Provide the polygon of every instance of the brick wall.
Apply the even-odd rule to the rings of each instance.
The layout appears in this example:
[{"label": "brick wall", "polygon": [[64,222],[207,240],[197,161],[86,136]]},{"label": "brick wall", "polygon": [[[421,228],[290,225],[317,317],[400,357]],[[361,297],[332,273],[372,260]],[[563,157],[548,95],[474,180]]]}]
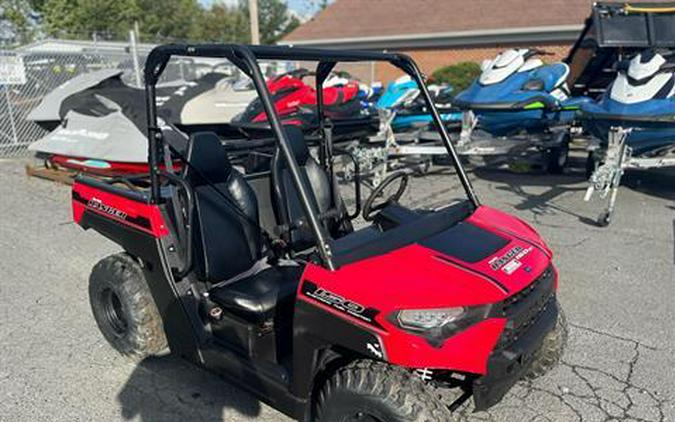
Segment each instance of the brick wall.
[{"label": "brick wall", "polygon": [[[401,51],[407,54],[411,55],[425,73],[429,75],[435,70],[441,67],[465,61],[472,61],[480,63],[485,59],[493,58],[497,54],[507,48],[523,48],[526,46],[514,45],[505,45],[501,46],[479,47],[456,48],[429,50],[415,50]],[[560,43],[558,44],[551,44],[529,45],[527,47],[541,49],[552,53],[555,55],[545,57],[544,61],[556,61],[566,57],[571,45],[566,43]],[[402,75],[402,72],[390,65],[378,63],[375,70],[375,80],[381,81],[386,83],[393,80]]]}]

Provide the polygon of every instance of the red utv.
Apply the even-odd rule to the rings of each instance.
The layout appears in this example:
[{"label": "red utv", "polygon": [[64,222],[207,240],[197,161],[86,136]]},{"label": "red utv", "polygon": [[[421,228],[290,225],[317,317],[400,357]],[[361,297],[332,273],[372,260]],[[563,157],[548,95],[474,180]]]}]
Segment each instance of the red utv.
[{"label": "red utv", "polygon": [[[166,349],[241,386],[280,411],[300,420],[339,421],[445,421],[472,396],[477,411],[495,405],[518,379],[542,375],[558,361],[567,333],[556,295],[558,279],[549,248],[535,230],[518,218],[480,204],[460,163],[415,63],[409,57],[397,54],[233,45],[167,45],[154,48],[146,62],[145,73],[149,126],[149,175],[111,180],[80,177],[72,187],[74,220],[85,228],[92,228],[120,245],[124,252],[105,258],[93,267],[89,287],[92,312],[105,338],[121,353],[142,358]],[[316,73],[319,87],[338,61],[388,61],[408,74],[418,83],[468,198],[434,210],[406,208],[398,202],[408,183],[407,173],[394,173],[362,204],[366,226],[354,230],[352,223],[362,206],[357,194],[355,211],[350,213],[341,198],[332,167],[334,151],[328,135],[319,143],[317,162],[298,127],[282,125],[258,65],[258,60],[318,61]],[[161,163],[172,156],[157,124],[154,86],[171,56],[199,56],[228,58],[253,79],[269,119],[276,151],[269,172],[244,175],[231,165],[225,145],[215,132],[192,132],[180,173]],[[397,182],[396,192],[383,199],[380,194]]]}]

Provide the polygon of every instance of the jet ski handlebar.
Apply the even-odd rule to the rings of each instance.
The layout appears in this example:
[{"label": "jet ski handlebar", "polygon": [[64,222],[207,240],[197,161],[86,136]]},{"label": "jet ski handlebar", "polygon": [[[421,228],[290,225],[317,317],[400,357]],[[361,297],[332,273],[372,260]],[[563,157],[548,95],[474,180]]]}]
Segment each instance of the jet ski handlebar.
[{"label": "jet ski handlebar", "polygon": [[526,60],[532,57],[537,56],[551,56],[555,54],[553,53],[545,50],[539,49],[531,49],[524,55],[524,59]]}]

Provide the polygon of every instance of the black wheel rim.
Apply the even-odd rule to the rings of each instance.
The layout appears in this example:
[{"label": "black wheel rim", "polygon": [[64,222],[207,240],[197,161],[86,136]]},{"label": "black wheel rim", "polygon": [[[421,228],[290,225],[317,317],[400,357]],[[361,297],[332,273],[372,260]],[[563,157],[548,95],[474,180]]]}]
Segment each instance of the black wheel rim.
[{"label": "black wheel rim", "polygon": [[122,302],[120,300],[119,296],[111,289],[104,289],[101,294],[101,300],[104,317],[107,323],[112,329],[116,335],[121,336],[126,332],[128,326],[127,321],[124,315]]}]

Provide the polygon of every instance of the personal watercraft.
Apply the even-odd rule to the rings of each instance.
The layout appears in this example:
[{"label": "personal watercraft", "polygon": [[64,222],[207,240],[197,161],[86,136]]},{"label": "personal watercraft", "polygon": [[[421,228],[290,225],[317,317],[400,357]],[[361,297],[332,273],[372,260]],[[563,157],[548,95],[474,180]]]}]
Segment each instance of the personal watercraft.
[{"label": "personal watercraft", "polygon": [[[415,82],[409,76],[403,76],[391,83],[376,102],[376,107],[381,110],[385,110],[393,113],[391,121],[392,128],[397,132],[420,128],[428,125],[433,120],[419,94],[419,90]],[[429,85],[429,89],[433,96],[434,102],[438,107],[444,122],[455,121],[460,122],[462,113],[450,107],[453,89],[450,85]]]},{"label": "personal watercraft", "polygon": [[599,191],[603,197],[611,193],[608,209],[601,217],[599,222],[604,226],[610,222],[617,191],[624,168],[639,168],[644,169],[662,167],[675,166],[675,52],[666,50],[658,51],[650,49],[638,54],[628,61],[619,62],[617,76],[605,93],[597,102],[585,104],[581,107],[584,128],[597,139],[591,144],[587,168],[591,183],[585,200],[589,200],[594,191]]},{"label": "personal watercraft", "polygon": [[[378,115],[379,129],[377,135],[369,137],[367,142],[349,146],[352,156],[358,160],[362,180],[371,187],[376,187],[387,177],[390,171],[411,170],[419,174],[425,174],[433,164],[433,156],[443,154],[443,149],[440,145],[433,119],[416,83],[406,75],[389,84],[378,100],[370,105],[369,113]],[[448,85],[430,85],[428,88],[433,102],[440,114],[441,119],[446,126],[452,122],[460,123],[462,113],[450,107],[452,87]],[[344,162],[343,176],[347,179],[351,178],[355,170],[353,163],[346,156]],[[426,131],[436,137],[429,140],[422,140],[422,134]]]},{"label": "personal watercraft", "polygon": [[466,144],[461,152],[468,155],[522,156],[523,150],[534,149],[545,153],[547,170],[560,173],[566,164],[570,138],[569,129],[581,104],[590,100],[586,98],[570,98],[566,82],[570,67],[564,63],[544,64],[541,58],[546,52],[534,49],[511,49],[501,53],[492,60],[487,60],[481,65],[482,73],[466,90],[457,95],[453,101],[454,105],[464,110],[465,116],[460,144]]},{"label": "personal watercraft", "polygon": [[482,73],[469,87],[454,99],[453,104],[465,110],[471,110],[475,115],[481,128],[495,136],[509,136],[524,130],[529,132],[545,130],[553,124],[571,121],[583,100],[569,97],[566,79],[570,68],[564,63],[556,63],[545,65],[540,56],[548,53],[538,50],[520,49],[504,51],[492,60],[485,61],[482,66]]},{"label": "personal watercraft", "polygon": [[[28,116],[29,120],[51,131],[28,147],[49,166],[56,166],[89,173],[111,175],[147,172],[147,155],[148,143],[145,135],[147,120],[144,91],[123,82],[121,70],[102,70],[80,75],[66,82],[49,93]],[[202,125],[212,123],[218,118],[222,121],[229,121],[232,115],[231,109],[239,106],[236,101],[256,95],[251,86],[219,73],[207,73],[195,81],[183,82],[179,86],[163,85],[157,88],[157,104],[163,128],[171,128],[169,138],[175,139],[177,145],[183,144],[186,138],[176,126],[185,125]]]},{"label": "personal watercraft", "polygon": [[[315,89],[304,82],[304,78],[315,75],[306,69],[298,69],[270,79],[267,84],[277,111],[285,124],[295,125],[305,128],[318,124],[317,115],[317,94]],[[362,112],[361,102],[359,98],[359,84],[355,81],[349,81],[345,83],[323,87],[324,114],[327,118],[338,119],[358,117]],[[239,124],[246,124],[267,123],[267,117],[260,99],[257,98],[250,102],[244,111],[234,119]]]},{"label": "personal watercraft", "polygon": [[628,62],[620,63],[617,77],[603,96],[596,102],[584,104],[581,109],[584,120],[584,127],[594,136],[603,142],[607,141],[611,128],[619,126],[632,129],[626,140],[627,145],[631,148],[632,156],[658,156],[672,149],[675,143],[675,61],[672,52],[657,52],[653,50],[647,50],[637,55]]}]

